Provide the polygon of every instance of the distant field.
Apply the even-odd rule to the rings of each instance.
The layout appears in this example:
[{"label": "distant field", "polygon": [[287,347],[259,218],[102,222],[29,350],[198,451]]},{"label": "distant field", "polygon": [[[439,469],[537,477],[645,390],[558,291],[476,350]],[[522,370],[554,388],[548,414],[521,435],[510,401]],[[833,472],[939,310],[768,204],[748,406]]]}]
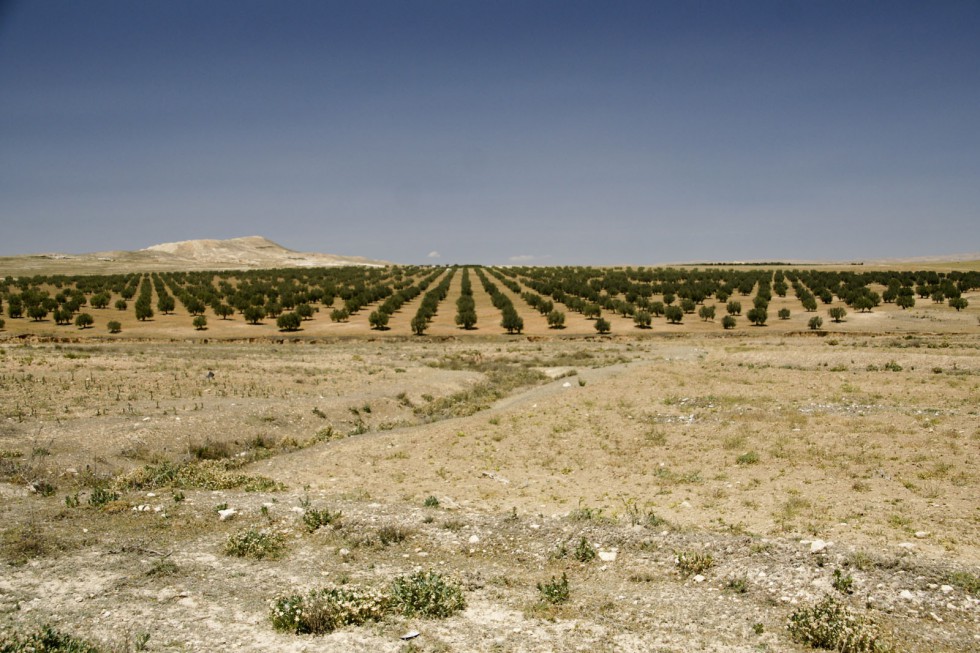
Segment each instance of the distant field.
[{"label": "distant field", "polygon": [[[352,267],[270,271],[133,273],[109,275],[7,277],[0,285],[0,302],[6,323],[0,337],[36,336],[46,338],[198,338],[237,339],[290,337],[321,338],[354,336],[595,335],[599,319],[609,324],[602,332],[617,336],[671,333],[732,333],[821,331],[973,333],[980,317],[980,270],[968,266],[962,270],[826,269],[723,267],[685,268],[515,268],[394,266],[385,268]],[[463,276],[467,276],[475,319],[461,321],[459,305]],[[91,316],[91,325],[75,324],[82,313]],[[829,315],[832,309],[846,312],[838,322]],[[761,319],[752,319],[753,308],[762,310]]]}]

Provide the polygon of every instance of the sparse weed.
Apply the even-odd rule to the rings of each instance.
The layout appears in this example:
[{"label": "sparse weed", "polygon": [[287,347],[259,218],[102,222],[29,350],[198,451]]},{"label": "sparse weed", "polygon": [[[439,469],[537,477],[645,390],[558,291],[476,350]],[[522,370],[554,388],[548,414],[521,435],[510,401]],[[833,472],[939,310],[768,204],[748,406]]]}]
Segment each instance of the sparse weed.
[{"label": "sparse weed", "polygon": [[5,632],[0,634],[0,653],[102,653],[101,649],[87,641],[55,629],[49,625],[43,625],[35,631],[26,633]]},{"label": "sparse weed", "polygon": [[323,526],[331,525],[335,527],[339,527],[342,516],[342,511],[337,511],[333,512],[328,509],[317,509],[308,507],[303,514],[303,522],[308,532],[314,532]]},{"label": "sparse weed", "polygon": [[848,595],[853,593],[853,586],[854,578],[849,574],[845,574],[839,569],[835,569],[834,571],[832,583],[833,588],[842,594]]},{"label": "sparse weed", "polygon": [[282,534],[269,531],[251,528],[231,535],[226,543],[224,551],[226,555],[238,557],[247,557],[256,559],[275,558],[281,555],[285,549],[285,539]]},{"label": "sparse weed", "polygon": [[437,508],[440,504],[438,499],[434,496],[430,496],[425,499],[422,506],[429,508]]},{"label": "sparse weed", "polygon": [[465,609],[466,604],[462,588],[459,584],[434,571],[419,571],[414,574],[397,578],[391,584],[391,596],[396,610],[406,616],[437,617],[448,617]]},{"label": "sparse weed", "polygon": [[872,619],[855,613],[844,604],[831,596],[827,596],[815,605],[798,609],[790,615],[787,627],[793,640],[801,644],[814,648],[830,649],[842,653],[857,653],[887,651],[891,650],[883,640],[878,626]]},{"label": "sparse weed", "polygon": [[173,576],[178,573],[178,565],[171,560],[165,558],[155,562],[145,574],[149,577],[164,577]]},{"label": "sparse weed", "polygon": [[360,625],[369,621],[377,621],[383,619],[390,606],[390,598],[376,589],[356,587],[334,587],[320,590],[312,590],[306,595],[296,594],[278,597],[272,601],[270,618],[273,626],[276,630],[297,634],[321,634],[328,633],[347,625]]},{"label": "sparse weed", "polygon": [[104,507],[104,506],[113,501],[117,501],[121,496],[116,492],[107,488],[99,487],[95,487],[88,498],[89,505],[98,508]]},{"label": "sparse weed", "polygon": [[737,457],[736,462],[739,465],[751,465],[755,464],[759,462],[760,458],[758,453],[754,451],[749,451]]},{"label": "sparse weed", "polygon": [[541,595],[543,601],[555,605],[563,604],[569,601],[570,597],[570,590],[567,576],[564,572],[560,578],[552,577],[550,581],[543,583],[537,583],[537,588]]},{"label": "sparse weed", "polygon": [[574,557],[578,562],[586,563],[590,562],[597,557],[597,551],[588,541],[585,537],[582,537],[574,550]]},{"label": "sparse weed", "polygon": [[381,546],[385,547],[396,543],[400,543],[404,541],[411,535],[410,531],[399,526],[385,525],[378,529],[377,534]]},{"label": "sparse weed", "polygon": [[743,576],[736,576],[728,579],[725,585],[725,589],[734,593],[743,594],[748,592],[748,580]]},{"label": "sparse weed", "polygon": [[710,554],[692,551],[675,551],[675,563],[680,574],[685,578],[702,573],[714,565],[714,559]]}]

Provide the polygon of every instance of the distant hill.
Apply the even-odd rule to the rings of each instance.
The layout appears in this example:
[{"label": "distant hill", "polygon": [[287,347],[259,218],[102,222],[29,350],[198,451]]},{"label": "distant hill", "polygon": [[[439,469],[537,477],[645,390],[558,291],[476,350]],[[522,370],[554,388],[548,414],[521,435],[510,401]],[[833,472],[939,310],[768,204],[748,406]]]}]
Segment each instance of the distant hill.
[{"label": "distant hill", "polygon": [[386,262],[357,257],[321,253],[299,252],[288,249],[264,237],[251,236],[224,240],[202,239],[159,244],[135,251],[111,251],[77,255],[52,253],[5,257],[0,257],[0,275],[96,273],[196,270],[288,268],[292,267],[385,266]]}]

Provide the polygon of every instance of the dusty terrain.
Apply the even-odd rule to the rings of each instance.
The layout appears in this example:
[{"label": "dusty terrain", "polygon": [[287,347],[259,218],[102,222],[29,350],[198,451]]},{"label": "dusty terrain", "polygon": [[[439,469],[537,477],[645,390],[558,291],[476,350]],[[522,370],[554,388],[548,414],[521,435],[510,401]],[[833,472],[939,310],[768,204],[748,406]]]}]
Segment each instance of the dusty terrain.
[{"label": "dusty terrain", "polygon": [[[21,632],[45,623],[115,650],[188,651],[803,651],[786,632],[787,616],[829,594],[880,624],[890,645],[905,651],[980,651],[978,464],[980,457],[980,339],[948,309],[916,333],[856,328],[820,336],[777,328],[615,335],[611,338],[477,335],[268,341],[87,341],[66,344],[9,337],[0,343],[0,494],[0,631]],[[467,609],[444,620],[396,616],[318,636],[277,633],[268,616],[275,597],[342,582],[377,587],[418,569],[439,571],[463,584]],[[209,457],[246,463],[228,471],[254,480],[222,489],[169,481],[134,488],[125,474],[162,463],[197,465]],[[249,527],[280,531],[286,548],[278,558],[257,560],[224,555],[229,537]],[[301,518],[310,507],[343,512],[336,525],[309,532]],[[536,587],[566,573],[571,600],[552,606]],[[697,553],[712,562],[687,575],[677,561]],[[583,540],[602,557],[582,562],[571,554]],[[90,499],[105,487],[118,491],[118,498],[96,506]],[[406,643],[399,636],[414,629],[422,635]],[[238,511],[222,521],[218,507]]]}]

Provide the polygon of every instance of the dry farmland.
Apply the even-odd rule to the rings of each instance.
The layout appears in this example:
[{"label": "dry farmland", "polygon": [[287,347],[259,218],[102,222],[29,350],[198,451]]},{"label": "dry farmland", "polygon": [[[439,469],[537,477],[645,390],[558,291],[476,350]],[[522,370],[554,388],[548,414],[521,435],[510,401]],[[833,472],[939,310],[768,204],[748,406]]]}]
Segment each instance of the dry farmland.
[{"label": "dry farmland", "polygon": [[[55,631],[82,651],[808,651],[822,638],[843,650],[980,651],[980,291],[970,270],[921,276],[890,269],[873,278],[758,269],[698,275],[573,269],[561,279],[553,269],[387,268],[368,272],[199,273],[12,280],[0,288],[5,321],[0,342],[0,644]],[[696,306],[677,323],[653,314],[650,328],[637,328],[637,314],[688,299]],[[25,311],[62,295],[56,310],[76,309],[66,325]],[[475,329],[457,325],[465,276],[471,286]],[[276,318],[304,304],[314,309],[297,330],[279,328]],[[414,335],[412,321],[444,281],[423,335]],[[767,284],[766,321],[754,327],[746,316]],[[511,335],[500,325],[506,304],[523,320]],[[154,316],[138,320],[133,304],[146,291]],[[890,287],[915,297],[905,309],[883,297]],[[371,316],[399,297],[383,328],[372,328]],[[721,326],[730,301],[742,303],[733,329]],[[592,304],[610,324],[606,336],[596,332]],[[250,324],[243,310],[258,305],[272,309]],[[8,315],[13,295],[22,296],[23,318]],[[157,310],[163,293],[177,299],[172,311]],[[564,313],[564,329],[548,324],[551,311]],[[83,311],[94,317],[90,329],[73,324]],[[215,301],[235,308],[224,320],[215,312]],[[109,294],[105,309],[91,306],[98,293]],[[835,306],[847,312],[839,323],[827,313]],[[802,305],[808,292],[816,298],[816,311]],[[132,289],[125,310],[113,305]],[[191,312],[208,318],[199,330]]]}]

